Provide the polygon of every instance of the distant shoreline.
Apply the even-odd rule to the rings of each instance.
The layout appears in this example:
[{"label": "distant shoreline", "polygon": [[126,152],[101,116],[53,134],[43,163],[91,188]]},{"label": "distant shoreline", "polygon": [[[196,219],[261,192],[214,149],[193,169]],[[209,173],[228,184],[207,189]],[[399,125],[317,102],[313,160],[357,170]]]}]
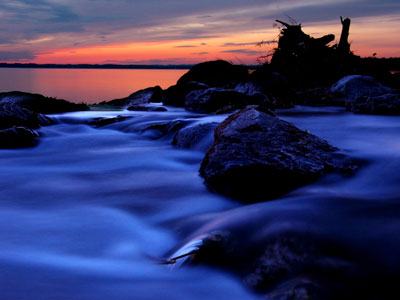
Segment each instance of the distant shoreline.
[{"label": "distant shoreline", "polygon": [[189,69],[194,65],[127,65],[105,64],[36,64],[30,63],[26,64],[18,63],[0,63],[0,68],[7,68],[30,69],[180,69],[178,70],[185,69]]}]

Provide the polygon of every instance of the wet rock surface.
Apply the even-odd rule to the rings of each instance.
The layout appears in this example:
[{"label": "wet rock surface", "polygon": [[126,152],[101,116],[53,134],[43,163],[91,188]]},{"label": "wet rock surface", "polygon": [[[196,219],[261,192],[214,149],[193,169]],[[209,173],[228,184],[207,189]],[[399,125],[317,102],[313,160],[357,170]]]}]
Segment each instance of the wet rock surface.
[{"label": "wet rock surface", "polygon": [[39,94],[34,94],[16,91],[14,92],[0,93],[0,104],[7,103],[15,103],[22,107],[27,109],[33,112],[47,114],[68,112],[88,110],[88,106],[84,104],[77,104],[69,102],[65,100],[47,97]]},{"label": "wet rock surface", "polygon": [[351,173],[355,167],[341,155],[337,153],[338,149],[330,145],[325,141],[307,132],[299,129],[287,122],[281,120],[269,111],[259,106],[250,106],[230,116],[215,129],[214,142],[201,163],[200,173],[208,187],[216,191],[221,192],[240,199],[246,202],[253,202],[277,198],[295,188],[314,181],[326,173],[336,171]]},{"label": "wet rock surface", "polygon": [[6,129],[15,126],[21,126],[33,129],[38,128],[41,126],[44,126],[53,124],[53,121],[49,118],[41,114],[36,113],[24,108],[18,104],[11,102],[0,102],[0,129]]},{"label": "wet rock surface", "polygon": [[192,125],[186,127],[178,131],[174,137],[172,143],[179,148],[185,148],[187,149],[195,147],[201,143],[204,138],[211,134],[212,135],[215,129],[218,125],[218,123],[213,122],[209,123],[204,123]]},{"label": "wet rock surface", "polygon": [[385,87],[374,78],[369,76],[357,75],[350,75],[341,79],[332,86],[331,91],[335,102],[339,104],[343,103],[346,105],[348,105],[353,101],[360,97],[374,97],[383,95],[394,91],[391,88]]},{"label": "wet rock surface", "polygon": [[99,104],[108,105],[121,106],[123,107],[140,105],[155,102],[161,102],[162,100],[162,95],[163,91],[160,86],[154,86],[156,87],[151,87],[137,91],[125,98],[117,99],[109,101],[102,102]]},{"label": "wet rock surface", "polygon": [[360,97],[346,103],[346,109],[351,111],[355,113],[367,114],[388,115],[400,115],[400,94],[396,93],[390,93],[382,95],[373,97]]},{"label": "wet rock surface", "polygon": [[24,127],[13,127],[9,128],[0,130],[0,149],[11,149],[20,148],[31,147],[35,146],[38,142],[38,136],[39,136],[37,132],[31,129]]}]

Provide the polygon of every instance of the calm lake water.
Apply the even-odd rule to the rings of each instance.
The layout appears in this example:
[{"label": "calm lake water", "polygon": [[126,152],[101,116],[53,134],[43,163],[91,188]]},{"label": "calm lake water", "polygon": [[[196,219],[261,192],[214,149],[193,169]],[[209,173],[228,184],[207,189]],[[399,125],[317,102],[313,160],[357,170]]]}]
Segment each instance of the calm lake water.
[{"label": "calm lake water", "polygon": [[90,104],[125,97],[138,90],[156,85],[166,88],[174,84],[188,70],[173,70],[169,69],[157,70],[140,70],[136,69],[122,70],[82,69],[18,69],[6,68],[0,70],[0,92],[16,91],[14,90],[42,94],[46,96],[59,98],[78,103],[83,102]]}]

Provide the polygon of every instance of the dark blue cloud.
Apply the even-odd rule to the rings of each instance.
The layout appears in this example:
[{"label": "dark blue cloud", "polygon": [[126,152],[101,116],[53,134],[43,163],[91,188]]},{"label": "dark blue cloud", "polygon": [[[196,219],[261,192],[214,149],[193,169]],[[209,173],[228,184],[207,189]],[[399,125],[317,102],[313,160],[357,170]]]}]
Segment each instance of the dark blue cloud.
[{"label": "dark blue cloud", "polygon": [[232,53],[248,55],[250,56],[259,55],[265,54],[266,53],[262,51],[258,51],[243,49],[233,49],[231,50],[227,50],[219,52],[222,53]]},{"label": "dark blue cloud", "polygon": [[0,62],[15,61],[26,61],[35,59],[38,56],[29,51],[0,51]]}]

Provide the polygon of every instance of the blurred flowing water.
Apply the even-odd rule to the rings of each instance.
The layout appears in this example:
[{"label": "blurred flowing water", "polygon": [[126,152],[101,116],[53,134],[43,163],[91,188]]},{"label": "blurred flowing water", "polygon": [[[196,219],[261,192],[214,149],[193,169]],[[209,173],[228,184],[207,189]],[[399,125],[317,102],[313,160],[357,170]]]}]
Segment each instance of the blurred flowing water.
[{"label": "blurred flowing water", "polygon": [[[354,115],[339,108],[297,108],[279,111],[280,117],[327,140],[348,155],[365,160],[365,164],[353,177],[347,178],[329,174],[316,183],[303,187],[280,199],[258,204],[244,206],[237,201],[209,192],[198,175],[199,166],[207,148],[212,142],[212,135],[205,138],[198,148],[187,150],[178,149],[171,145],[173,133],[162,137],[143,129],[151,124],[183,119],[190,124],[201,122],[221,122],[226,116],[208,116],[190,113],[178,108],[169,108],[169,112],[80,112],[53,116],[60,123],[40,129],[41,138],[38,146],[30,149],[0,150],[0,299],[14,300],[31,299],[86,299],[258,299],[234,275],[208,267],[171,268],[158,262],[184,241],[184,237],[203,233],[212,228],[246,225],[249,239],[256,244],[271,232],[279,230],[305,230],[321,235],[339,244],[347,245],[361,255],[372,258],[377,271],[399,270],[400,233],[400,117]],[[97,129],[86,124],[90,119],[126,115],[132,118]]]}]

